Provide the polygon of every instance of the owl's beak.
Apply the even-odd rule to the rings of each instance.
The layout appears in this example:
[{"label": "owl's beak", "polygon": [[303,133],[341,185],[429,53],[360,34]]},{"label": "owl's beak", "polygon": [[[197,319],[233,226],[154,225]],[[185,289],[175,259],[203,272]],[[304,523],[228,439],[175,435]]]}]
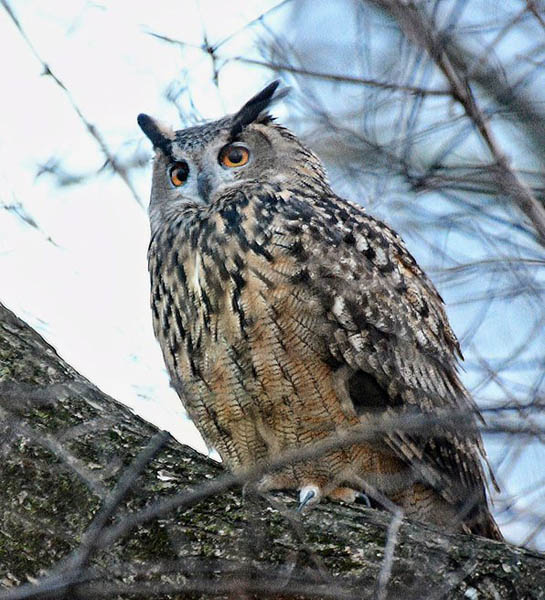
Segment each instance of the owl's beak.
[{"label": "owl's beak", "polygon": [[197,177],[197,185],[199,194],[202,200],[206,203],[208,203],[210,199],[210,194],[212,190],[212,183],[207,173],[203,171],[200,171]]}]

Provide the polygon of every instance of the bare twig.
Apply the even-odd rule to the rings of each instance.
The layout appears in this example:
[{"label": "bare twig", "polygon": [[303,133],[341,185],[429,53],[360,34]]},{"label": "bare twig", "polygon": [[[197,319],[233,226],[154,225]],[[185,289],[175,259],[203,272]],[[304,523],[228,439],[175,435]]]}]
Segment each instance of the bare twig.
[{"label": "bare twig", "polygon": [[2,421],[9,424],[15,436],[24,436],[53,453],[61,462],[64,465],[74,472],[85,484],[90,490],[100,498],[106,497],[108,492],[106,487],[87,467],[84,463],[69,451],[52,435],[36,431],[21,421],[16,419],[7,411],[0,407],[0,414]]},{"label": "bare twig", "polygon": [[496,166],[495,174],[498,185],[503,193],[511,197],[532,223],[542,244],[545,245],[545,210],[535,197],[526,183],[522,181],[511,167],[508,159],[497,142],[491,129],[487,118],[477,104],[468,80],[462,73],[467,72],[467,68],[463,70],[456,66],[449,53],[448,45],[438,38],[426,17],[413,1],[401,2],[394,0],[369,0],[392,15],[407,36],[425,49],[449,82],[453,96],[463,107],[468,117],[472,120],[494,159]]},{"label": "bare twig", "polygon": [[398,507],[394,513],[387,531],[387,539],[381,569],[377,581],[376,600],[385,600],[387,596],[387,586],[390,579],[393,565],[394,553],[397,542],[398,533],[403,519],[403,511]]},{"label": "bare twig", "polygon": [[[157,433],[123,473],[117,485],[106,498],[102,507],[87,530],[83,539],[75,553],[58,566],[54,574],[45,578],[37,584],[33,583],[24,585],[11,592],[4,593],[0,592],[0,598],[14,600],[50,597],[58,598],[63,597],[75,586],[87,581],[90,575],[84,572],[84,568],[93,554],[100,548],[100,538],[108,522],[143,470],[160,450],[170,436],[169,432],[162,431]],[[61,449],[60,457],[66,461],[66,452]],[[72,460],[69,465],[77,472]],[[28,435],[28,427],[25,427],[24,435]],[[53,447],[54,452],[59,452],[59,448]]]},{"label": "bare twig", "polygon": [[58,76],[53,72],[48,64],[43,60],[26,33],[7,0],[0,0],[1,4],[11,19],[36,59],[41,63],[43,70],[43,74],[52,78],[55,83],[63,90],[70,104],[86,128],[90,135],[94,138],[112,169],[123,181],[130,191],[133,197],[142,208],[144,205],[132,183],[124,166],[120,164],[116,157],[111,151],[96,126],[91,123],[85,116],[74,100],[72,95],[68,89]]},{"label": "bare twig", "polygon": [[276,71],[298,74],[327,81],[347,83],[358,85],[363,85],[388,90],[404,92],[415,95],[428,96],[449,97],[451,93],[447,90],[440,90],[424,88],[377,80],[325,72],[319,72],[287,64],[281,64],[238,56],[234,60],[248,64],[260,66]]},{"label": "bare twig", "polygon": [[165,431],[159,431],[123,473],[117,485],[105,500],[104,505],[94,519],[87,531],[75,555],[68,561],[70,565],[69,569],[70,573],[67,584],[69,590],[73,582],[78,580],[83,567],[89,560],[91,556],[99,547],[99,540],[107,523],[121,502],[128,493],[142,471],[156,455],[170,437],[169,433]]}]

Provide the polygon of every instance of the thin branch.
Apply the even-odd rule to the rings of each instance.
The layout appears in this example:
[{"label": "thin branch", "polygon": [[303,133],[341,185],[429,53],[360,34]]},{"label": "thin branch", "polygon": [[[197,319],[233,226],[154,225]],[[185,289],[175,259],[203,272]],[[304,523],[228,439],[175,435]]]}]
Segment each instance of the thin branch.
[{"label": "thin branch", "polygon": [[403,518],[403,511],[397,508],[390,522],[387,532],[387,539],[384,552],[384,556],[377,582],[376,600],[385,600],[387,596],[387,588],[391,575],[393,565],[394,553],[397,542],[398,534]]},{"label": "thin branch", "polygon": [[539,23],[545,32],[545,21],[543,17],[539,11],[536,0],[526,0],[527,9],[529,10]]},{"label": "thin branch", "polygon": [[125,470],[115,488],[106,499],[103,506],[89,527],[75,555],[69,560],[71,576],[67,582],[67,589],[69,590],[73,582],[78,580],[81,571],[92,555],[99,548],[99,539],[107,523],[130,490],[140,474],[156,455],[170,437],[169,432],[161,431],[154,435],[148,444]]},{"label": "thin branch", "polygon": [[452,92],[448,91],[424,88],[416,86],[405,85],[346,75],[340,75],[333,73],[319,72],[297,67],[287,64],[281,64],[242,57],[238,55],[234,60],[248,64],[265,67],[274,71],[283,71],[291,73],[324,80],[329,81],[346,83],[358,85],[364,85],[389,90],[406,92],[414,95],[427,96],[450,97]]},{"label": "thin branch", "polygon": [[504,194],[511,197],[532,223],[541,244],[545,246],[545,209],[537,200],[528,185],[522,181],[511,167],[509,161],[497,142],[486,117],[477,104],[468,80],[463,74],[468,69],[461,69],[450,56],[448,45],[439,39],[424,15],[413,1],[401,2],[394,0],[368,0],[393,16],[407,36],[425,49],[449,82],[453,98],[462,105],[468,117],[472,120],[494,159],[496,166],[494,173],[497,183]]},{"label": "thin branch", "polygon": [[15,436],[24,436],[31,440],[38,445],[48,450],[59,460],[70,469],[83,481],[90,491],[100,498],[106,497],[108,490],[98,478],[87,468],[86,464],[75,456],[64,447],[56,438],[49,434],[37,431],[28,426],[21,421],[16,420],[9,412],[0,407],[0,414],[2,421],[9,424]]},{"label": "thin branch", "polygon": [[34,56],[41,63],[43,70],[43,75],[51,77],[56,84],[63,90],[70,104],[86,128],[89,133],[95,140],[106,158],[112,169],[123,181],[140,207],[145,207],[132,183],[124,166],[120,164],[115,156],[110,150],[104,139],[96,127],[85,116],[82,111],[76,103],[67,87],[51,69],[49,65],[44,61],[30,40],[7,0],[0,0],[1,4],[11,19]]}]

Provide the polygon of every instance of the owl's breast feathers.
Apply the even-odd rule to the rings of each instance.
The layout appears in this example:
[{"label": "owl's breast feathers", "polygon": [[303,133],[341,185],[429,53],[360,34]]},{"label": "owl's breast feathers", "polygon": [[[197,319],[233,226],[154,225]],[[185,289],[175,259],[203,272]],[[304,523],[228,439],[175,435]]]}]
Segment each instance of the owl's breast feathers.
[{"label": "owl's breast feathers", "polygon": [[[154,326],[174,386],[204,437],[233,469],[295,446],[307,444],[376,415],[465,413],[477,416],[476,407],[459,380],[456,369],[460,348],[445,316],[441,298],[393,230],[364,213],[363,209],[333,195],[317,195],[313,189],[294,189],[257,185],[230,191],[206,208],[189,205],[154,235],[149,250]],[[484,455],[477,429],[447,427],[443,422],[430,428],[431,436],[396,430],[385,434],[380,444],[359,446],[330,454],[320,463],[324,478],[349,464],[382,492],[395,496],[409,479],[432,487],[447,503],[460,509],[469,496],[474,496],[470,529],[490,535],[476,513],[485,510],[484,476],[478,454]],[[304,477],[304,465],[293,468],[293,478]],[[397,469],[401,477],[390,476]]]}]

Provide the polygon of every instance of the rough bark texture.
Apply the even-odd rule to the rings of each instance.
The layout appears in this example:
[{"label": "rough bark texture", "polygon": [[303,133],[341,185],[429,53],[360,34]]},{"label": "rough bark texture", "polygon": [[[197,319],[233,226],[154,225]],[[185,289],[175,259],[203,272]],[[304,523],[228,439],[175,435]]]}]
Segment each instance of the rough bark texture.
[{"label": "rough bark texture", "polygon": [[[525,550],[471,536],[444,535],[431,528],[403,521],[397,534],[390,577],[383,563],[391,516],[362,506],[324,503],[301,517],[293,511],[295,499],[280,494],[270,499],[244,497],[237,488],[188,500],[190,491],[201,490],[206,480],[222,481],[223,471],[219,465],[171,438],[158,439],[157,429],[103,393],[68,366],[39,335],[0,304],[0,433],[1,437],[0,536],[0,598],[264,598],[419,598],[532,599],[545,598],[545,558]],[[124,531],[115,528],[152,503],[186,495],[179,506]],[[152,460],[128,467],[154,437],[159,440]],[[119,482],[132,468],[125,494]],[[377,585],[381,572],[384,585]]]}]

